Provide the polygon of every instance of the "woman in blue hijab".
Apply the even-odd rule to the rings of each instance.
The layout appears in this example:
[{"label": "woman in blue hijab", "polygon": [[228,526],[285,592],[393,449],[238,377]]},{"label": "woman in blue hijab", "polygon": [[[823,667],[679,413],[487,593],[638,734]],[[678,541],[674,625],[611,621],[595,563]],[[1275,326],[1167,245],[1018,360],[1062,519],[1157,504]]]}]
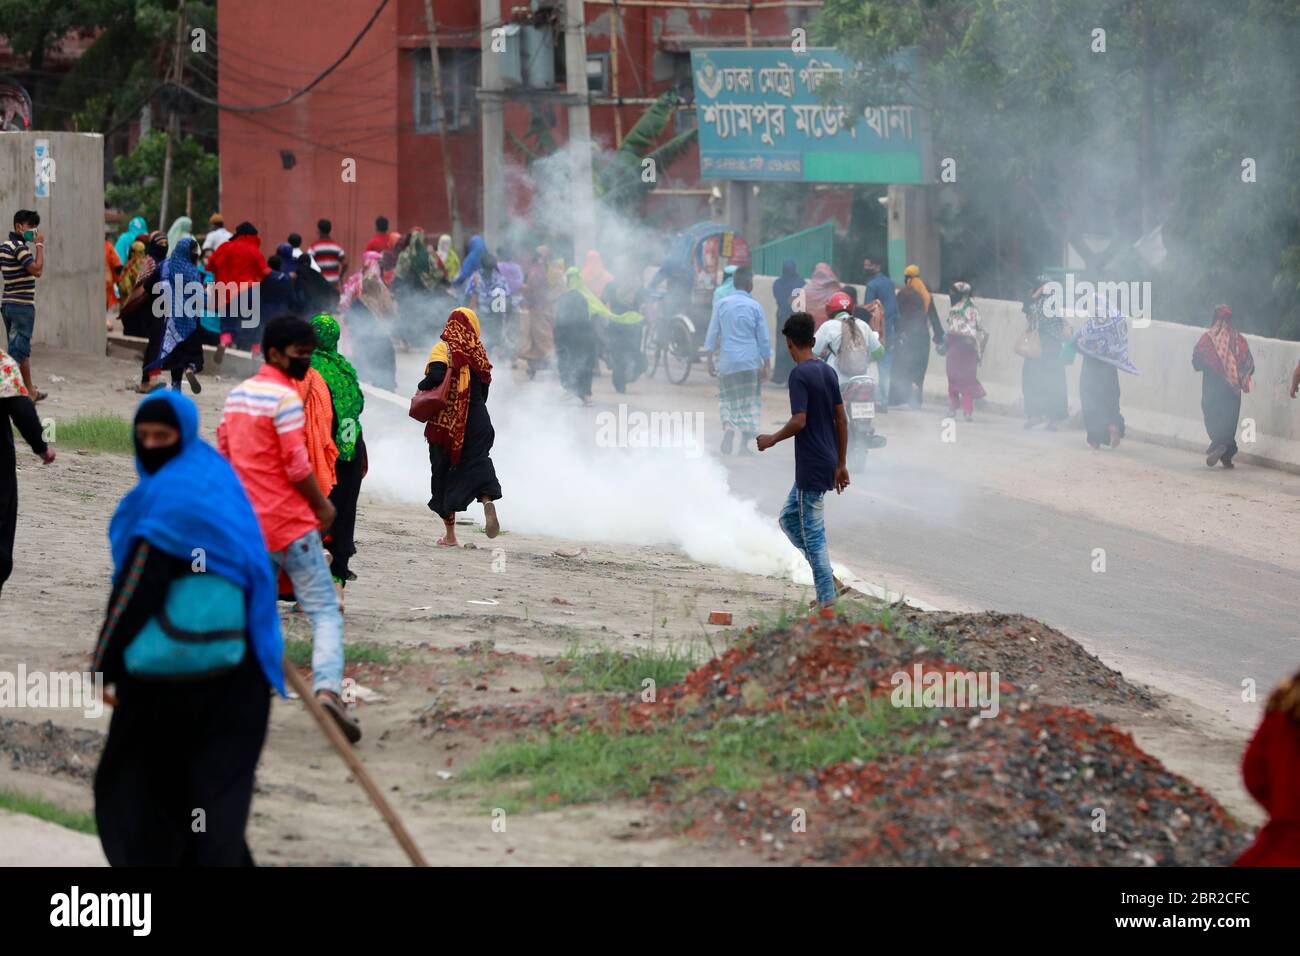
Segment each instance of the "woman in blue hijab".
[{"label": "woman in blue hijab", "polygon": [[463,289],[467,281],[479,270],[482,258],[487,251],[486,244],[480,235],[474,235],[470,239],[467,247],[467,251],[460,270],[452,284],[459,289]]},{"label": "woman in blue hijab", "polygon": [[[163,392],[142,400],[134,420],[138,483],[121,501],[108,527],[115,581],[91,666],[116,688],[117,702],[94,784],[96,821],[105,854],[112,865],[252,865],[244,833],[251,804],[254,773],[266,734],[271,687],[284,695],[282,641],[275,601],[275,583],[259,524],[234,469],[200,435],[195,403],[178,393]],[[203,808],[207,826],[197,833],[192,830],[193,808]]]},{"label": "woman in blue hijab", "polygon": [[160,268],[160,278],[165,287],[161,295],[166,300],[165,327],[159,357],[149,366],[171,371],[172,390],[180,391],[183,375],[196,395],[203,389],[197,377],[204,364],[202,318],[206,297],[205,274],[198,264],[199,248],[194,237],[185,237],[178,242]]}]

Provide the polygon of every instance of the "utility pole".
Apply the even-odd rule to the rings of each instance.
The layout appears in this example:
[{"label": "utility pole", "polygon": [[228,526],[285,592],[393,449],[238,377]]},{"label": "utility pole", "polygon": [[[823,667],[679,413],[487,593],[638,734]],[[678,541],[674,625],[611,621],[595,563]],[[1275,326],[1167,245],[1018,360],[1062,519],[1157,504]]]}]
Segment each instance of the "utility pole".
[{"label": "utility pole", "polygon": [[[174,142],[179,138],[179,114],[176,107],[180,95],[178,90],[172,93],[172,104],[168,124],[163,176],[159,229],[163,231],[167,230],[167,219],[172,175]],[[185,0],[180,0],[178,8],[173,62],[167,77],[179,86],[183,76],[182,60],[185,18]]]},{"label": "utility pole", "polygon": [[503,87],[499,54],[493,48],[493,30],[504,26],[501,16],[502,0],[480,0],[481,90],[483,94],[480,98],[482,186],[482,233],[489,246],[494,248],[499,244],[504,225],[505,178],[504,174],[505,152]]},{"label": "utility pole", "polygon": [[462,228],[459,215],[447,124],[444,106],[442,79],[437,38],[437,26],[433,11],[432,0],[424,0],[425,15],[431,61],[434,101],[434,107],[437,112],[442,161],[453,246],[459,248],[462,240]]},{"label": "utility pole", "polygon": [[591,155],[590,107],[586,68],[587,60],[584,0],[565,0],[565,60],[566,86],[570,101],[568,112],[569,151],[572,161],[572,182],[571,205],[573,211],[574,259],[582,254],[578,247],[579,237],[594,248],[596,242]]}]

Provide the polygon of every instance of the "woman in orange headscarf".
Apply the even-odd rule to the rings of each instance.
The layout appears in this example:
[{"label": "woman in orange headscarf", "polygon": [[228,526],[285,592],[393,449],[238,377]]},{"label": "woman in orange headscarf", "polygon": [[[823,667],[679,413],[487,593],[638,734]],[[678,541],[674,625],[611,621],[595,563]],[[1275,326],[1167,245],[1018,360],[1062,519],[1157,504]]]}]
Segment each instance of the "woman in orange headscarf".
[{"label": "woman in orange headscarf", "polygon": [[614,277],[606,270],[600,253],[593,249],[587,253],[581,275],[584,284],[598,299],[602,296],[606,286]]},{"label": "woman in orange headscarf", "polygon": [[490,455],[495,435],[486,404],[492,368],[481,340],[479,320],[471,308],[457,308],[450,314],[439,342],[431,350],[420,390],[437,388],[448,374],[453,375],[445,408],[426,425],[425,436],[429,444],[431,471],[431,497],[427,506],[444,520],[445,534],[436,544],[455,548],[455,515],[477,500],[483,504],[487,537],[495,538],[500,529],[494,503],[503,496]]}]

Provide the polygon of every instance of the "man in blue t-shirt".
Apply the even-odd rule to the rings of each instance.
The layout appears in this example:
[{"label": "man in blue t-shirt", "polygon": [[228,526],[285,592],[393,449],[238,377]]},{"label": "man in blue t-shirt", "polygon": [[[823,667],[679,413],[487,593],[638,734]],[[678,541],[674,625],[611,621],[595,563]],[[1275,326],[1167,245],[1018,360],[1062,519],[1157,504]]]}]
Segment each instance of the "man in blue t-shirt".
[{"label": "man in blue t-shirt", "polygon": [[775,434],[757,435],[757,446],[760,452],[793,435],[795,439],[795,481],[780,515],[780,526],[793,545],[802,552],[812,568],[818,602],[824,607],[834,604],[839,587],[833,575],[824,529],[824,494],[833,488],[840,494],[850,483],[846,462],[848,435],[847,421],[836,371],[813,355],[815,321],[808,313],[800,312],[789,316],[781,330],[795,365],[788,378],[792,418]]}]

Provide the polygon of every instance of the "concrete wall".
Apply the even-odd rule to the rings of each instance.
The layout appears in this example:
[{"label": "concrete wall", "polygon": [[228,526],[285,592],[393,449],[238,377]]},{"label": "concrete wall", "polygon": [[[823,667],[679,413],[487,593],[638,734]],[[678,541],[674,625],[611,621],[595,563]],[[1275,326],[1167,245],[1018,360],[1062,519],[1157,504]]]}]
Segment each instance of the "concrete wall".
[{"label": "concrete wall", "polygon": [[[1120,374],[1122,409],[1130,437],[1200,451],[1208,444],[1200,410],[1201,376],[1191,368],[1191,354],[1203,328],[1153,320],[1145,328],[1129,328],[1131,358],[1141,375]],[[1239,459],[1300,472],[1300,401],[1289,397],[1291,373],[1300,359],[1300,343],[1247,335],[1257,368],[1252,391],[1243,396]],[[1019,302],[976,298],[975,302],[990,338],[980,373],[990,407],[1013,414],[1022,414],[1021,358],[1014,353],[1014,343],[1026,327]],[[947,385],[943,359],[932,352],[926,383],[927,397],[946,402]],[[754,293],[774,323],[775,303],[771,292],[773,277],[756,277]],[[1079,411],[1078,384],[1081,357],[1066,371],[1071,412]],[[935,295],[940,316],[946,315],[948,297]],[[1245,426],[1253,419],[1256,440],[1248,442]]]},{"label": "concrete wall", "polygon": [[[36,131],[28,133],[0,133],[0,229],[6,238],[11,229],[13,212],[20,208],[33,209],[41,215],[41,230],[46,238],[44,275],[37,280],[33,365],[39,378],[50,370],[41,370],[40,345],[48,345],[102,355],[106,343],[105,312],[103,141],[99,134]],[[34,145],[37,139],[48,140],[55,167],[48,198],[36,199]]]}]

